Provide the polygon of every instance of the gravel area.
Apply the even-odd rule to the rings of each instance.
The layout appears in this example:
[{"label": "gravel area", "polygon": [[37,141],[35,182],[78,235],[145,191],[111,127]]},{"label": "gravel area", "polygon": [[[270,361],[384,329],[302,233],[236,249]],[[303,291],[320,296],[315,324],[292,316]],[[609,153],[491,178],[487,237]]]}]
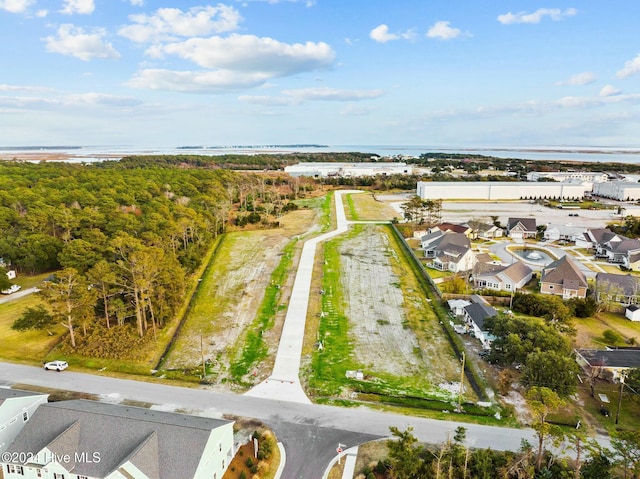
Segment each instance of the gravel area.
[{"label": "gravel area", "polygon": [[389,244],[388,237],[375,227],[363,228],[362,233],[351,237],[343,242],[340,250],[343,287],[346,311],[351,324],[350,328],[356,356],[360,362],[373,370],[399,376],[415,375],[419,373],[427,374],[429,369],[421,357],[416,354],[418,343],[416,336],[410,328],[405,327],[406,319],[403,307],[404,297],[400,285],[400,280],[393,271],[390,259],[395,253]]}]

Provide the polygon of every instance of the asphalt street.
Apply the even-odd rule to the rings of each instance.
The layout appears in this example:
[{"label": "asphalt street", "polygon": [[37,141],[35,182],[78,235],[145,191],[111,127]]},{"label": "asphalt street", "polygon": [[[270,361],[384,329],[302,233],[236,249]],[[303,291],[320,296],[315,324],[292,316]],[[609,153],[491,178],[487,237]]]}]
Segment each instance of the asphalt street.
[{"label": "asphalt street", "polygon": [[[167,408],[215,417],[243,417],[259,419],[271,428],[286,447],[287,461],[282,477],[287,479],[294,478],[321,478],[325,468],[335,456],[338,442],[350,447],[376,438],[389,437],[389,427],[394,426],[402,430],[412,426],[417,439],[429,443],[441,442],[452,436],[458,425],[467,428],[468,445],[499,450],[517,450],[522,439],[534,443],[534,432],[530,429],[515,429],[412,417],[360,408],[343,408],[321,405],[282,401],[216,392],[207,389],[179,387],[155,382],[148,382],[114,378],[95,373],[87,374],[67,370],[60,373],[18,364],[0,363],[0,385],[26,384],[93,394],[112,401],[130,400],[162,405],[163,409]],[[608,438],[598,438],[603,445],[608,445]]]}]

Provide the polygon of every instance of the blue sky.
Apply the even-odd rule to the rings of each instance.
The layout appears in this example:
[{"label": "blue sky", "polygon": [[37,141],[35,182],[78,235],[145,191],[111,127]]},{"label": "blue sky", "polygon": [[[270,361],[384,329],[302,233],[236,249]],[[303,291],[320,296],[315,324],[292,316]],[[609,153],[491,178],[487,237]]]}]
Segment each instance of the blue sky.
[{"label": "blue sky", "polygon": [[0,146],[46,144],[157,146],[316,143],[335,145],[527,146],[591,146],[640,147],[640,3],[635,0],[536,3],[531,1],[485,0],[228,0],[223,3],[183,0],[0,0]]}]

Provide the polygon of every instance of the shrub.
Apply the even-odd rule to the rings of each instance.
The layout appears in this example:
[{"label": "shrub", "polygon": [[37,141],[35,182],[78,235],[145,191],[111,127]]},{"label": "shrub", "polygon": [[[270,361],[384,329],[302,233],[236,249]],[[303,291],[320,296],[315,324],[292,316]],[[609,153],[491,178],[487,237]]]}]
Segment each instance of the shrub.
[{"label": "shrub", "polygon": [[245,465],[249,468],[253,467],[254,463],[252,458],[250,457],[248,457],[245,462]]},{"label": "shrub", "polygon": [[246,479],[246,473],[243,471],[242,470],[238,477],[240,479]]}]

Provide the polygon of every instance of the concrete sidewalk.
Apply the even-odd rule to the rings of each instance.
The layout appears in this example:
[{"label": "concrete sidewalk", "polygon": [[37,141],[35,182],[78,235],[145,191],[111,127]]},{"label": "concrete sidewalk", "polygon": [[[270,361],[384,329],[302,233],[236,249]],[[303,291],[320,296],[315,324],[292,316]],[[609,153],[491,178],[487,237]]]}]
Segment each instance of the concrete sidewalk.
[{"label": "concrete sidewalk", "polygon": [[294,402],[311,403],[300,385],[299,374],[304,335],[317,244],[346,232],[349,226],[344,210],[343,195],[361,192],[354,190],[345,191],[336,191],[334,196],[336,209],[337,228],[333,231],[306,241],[303,247],[289,303],[273,370],[271,376],[244,394],[250,396]]}]

